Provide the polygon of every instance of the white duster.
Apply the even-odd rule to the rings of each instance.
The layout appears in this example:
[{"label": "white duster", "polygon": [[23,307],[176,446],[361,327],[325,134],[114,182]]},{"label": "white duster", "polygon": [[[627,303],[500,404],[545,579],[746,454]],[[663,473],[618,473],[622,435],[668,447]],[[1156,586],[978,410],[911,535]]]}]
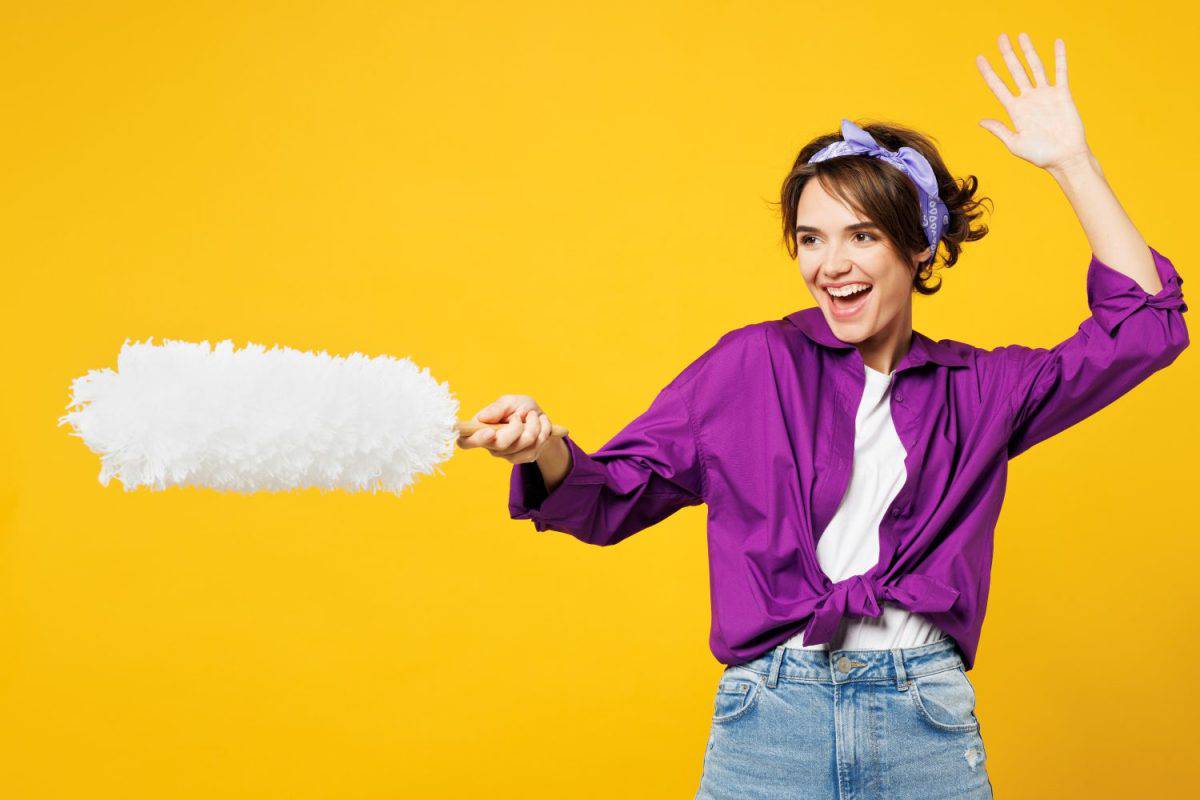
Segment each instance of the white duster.
[{"label": "white duster", "polygon": [[279,491],[310,487],[374,492],[380,489],[398,494],[421,474],[429,474],[454,453],[458,403],[445,383],[439,383],[408,359],[357,354],[341,357],[249,343],[240,351],[227,339],[214,346],[167,339],[161,344],[124,342],[115,370],[93,370],[72,382],[72,399],[58,425],[70,424],[87,446],[101,457],[100,483],[105,485],[115,476],[128,491],[145,484],[153,489],[189,485],[240,492]]}]

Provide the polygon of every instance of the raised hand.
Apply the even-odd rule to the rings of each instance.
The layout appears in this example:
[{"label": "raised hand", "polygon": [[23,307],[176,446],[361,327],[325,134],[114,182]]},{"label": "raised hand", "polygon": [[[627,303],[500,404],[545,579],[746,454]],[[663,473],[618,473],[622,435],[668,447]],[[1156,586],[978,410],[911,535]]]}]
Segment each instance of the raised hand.
[{"label": "raised hand", "polygon": [[985,81],[1007,112],[1016,131],[1012,131],[1001,122],[990,118],[981,120],[979,124],[997,136],[1011,153],[1039,167],[1051,170],[1089,159],[1091,152],[1085,138],[1083,125],[1068,87],[1065,42],[1060,38],[1055,40],[1055,84],[1048,83],[1041,61],[1027,34],[1021,32],[1018,37],[1034,80],[1031,86],[1024,68],[1013,49],[1006,33],[999,36],[1001,54],[1018,89],[1018,94],[1014,96],[992,69],[988,61],[982,54],[977,56],[976,63]]}]

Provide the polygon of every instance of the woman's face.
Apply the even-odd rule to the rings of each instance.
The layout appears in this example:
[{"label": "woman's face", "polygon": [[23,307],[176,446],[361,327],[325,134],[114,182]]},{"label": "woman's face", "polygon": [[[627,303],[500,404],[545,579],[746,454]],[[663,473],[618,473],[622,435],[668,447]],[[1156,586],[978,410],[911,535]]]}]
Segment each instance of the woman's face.
[{"label": "woman's face", "polygon": [[[885,242],[881,230],[862,218],[851,208],[825,190],[817,178],[806,183],[797,205],[797,259],[806,284],[821,308],[830,327],[838,338],[845,342],[859,343],[892,333],[900,334],[911,327],[912,284],[919,258],[928,255],[928,248],[906,263]],[[844,298],[836,298],[828,291],[836,286],[862,289]]]}]

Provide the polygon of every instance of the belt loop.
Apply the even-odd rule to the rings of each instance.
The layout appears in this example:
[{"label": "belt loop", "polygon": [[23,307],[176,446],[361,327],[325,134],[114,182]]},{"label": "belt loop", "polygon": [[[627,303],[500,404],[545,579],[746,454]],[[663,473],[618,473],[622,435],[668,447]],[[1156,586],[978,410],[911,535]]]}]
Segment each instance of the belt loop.
[{"label": "belt loop", "polygon": [[908,681],[903,657],[902,650],[898,648],[892,648],[892,654],[896,673],[897,689],[904,692],[908,687]]},{"label": "belt loop", "polygon": [[767,680],[767,686],[772,689],[776,688],[778,681],[778,677],[781,665],[786,650],[785,645],[781,644],[775,648]]}]

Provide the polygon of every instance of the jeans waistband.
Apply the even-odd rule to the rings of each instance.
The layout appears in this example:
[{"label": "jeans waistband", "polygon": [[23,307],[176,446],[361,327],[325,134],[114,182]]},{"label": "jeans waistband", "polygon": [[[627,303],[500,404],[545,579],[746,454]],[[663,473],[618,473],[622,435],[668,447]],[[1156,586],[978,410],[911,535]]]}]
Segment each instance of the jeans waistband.
[{"label": "jeans waistband", "polygon": [[788,648],[781,644],[750,662],[731,666],[727,670],[746,670],[767,677],[767,685],[774,688],[779,680],[819,682],[834,684],[867,681],[893,681],[899,689],[906,688],[909,679],[964,666],[954,639],[948,637],[933,643],[907,648],[873,649],[809,650]]}]

